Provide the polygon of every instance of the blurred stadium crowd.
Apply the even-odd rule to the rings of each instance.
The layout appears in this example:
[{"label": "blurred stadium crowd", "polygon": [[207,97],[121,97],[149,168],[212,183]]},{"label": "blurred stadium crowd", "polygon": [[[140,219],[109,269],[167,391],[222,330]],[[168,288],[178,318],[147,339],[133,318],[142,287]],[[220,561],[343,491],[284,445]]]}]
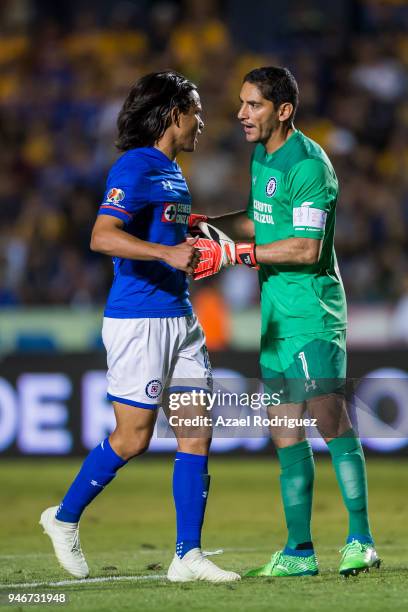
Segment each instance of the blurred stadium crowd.
[{"label": "blurred stadium crowd", "polygon": [[[30,0],[7,0],[1,5],[0,70],[0,128],[3,145],[0,150],[0,305],[37,304],[93,305],[103,303],[111,280],[111,263],[89,251],[89,238],[109,167],[117,156],[114,145],[116,116],[131,83],[147,71],[174,67],[197,82],[202,98],[206,125],[197,153],[179,160],[188,179],[196,212],[213,213],[243,208],[247,201],[249,150],[236,118],[241,77],[252,67],[273,63],[290,67],[300,84],[301,100],[296,125],[328,151],[339,177],[341,189],[337,220],[336,247],[349,300],[356,302],[396,301],[403,290],[408,290],[408,104],[407,100],[408,64],[408,5],[401,1],[386,2],[371,0],[349,2],[350,18],[346,32],[335,23],[328,25],[310,2],[289,2],[288,17],[290,25],[288,37],[275,37],[271,26],[270,44],[256,45],[256,27],[252,24],[254,43],[241,40],[228,24],[228,3],[215,1],[94,3],[91,10],[73,11],[75,3],[58,3],[61,11],[47,10],[53,3]],[[235,308],[244,308],[257,300],[257,276],[245,268],[223,272],[215,282],[224,300]]]}]

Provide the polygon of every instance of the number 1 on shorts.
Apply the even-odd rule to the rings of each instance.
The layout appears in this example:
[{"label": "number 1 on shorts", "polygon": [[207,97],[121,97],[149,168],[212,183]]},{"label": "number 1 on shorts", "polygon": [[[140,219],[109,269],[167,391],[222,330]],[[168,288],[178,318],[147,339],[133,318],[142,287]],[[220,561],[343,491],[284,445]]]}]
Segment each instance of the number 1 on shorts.
[{"label": "number 1 on shorts", "polygon": [[310,380],[309,372],[308,370],[308,366],[306,358],[304,351],[302,351],[298,354],[298,358],[301,360],[304,373],[307,380]]}]

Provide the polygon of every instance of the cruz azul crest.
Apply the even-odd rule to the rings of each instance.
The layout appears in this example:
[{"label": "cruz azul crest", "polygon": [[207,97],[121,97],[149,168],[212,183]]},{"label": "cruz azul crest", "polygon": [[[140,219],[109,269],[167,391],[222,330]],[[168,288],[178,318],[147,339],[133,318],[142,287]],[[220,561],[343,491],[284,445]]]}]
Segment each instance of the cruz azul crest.
[{"label": "cruz azul crest", "polygon": [[272,177],[268,180],[266,187],[266,194],[268,197],[272,197],[275,193],[277,188],[277,182],[276,178]]},{"label": "cruz azul crest", "polygon": [[150,398],[154,399],[159,397],[161,393],[162,389],[162,384],[160,380],[158,379],[153,379],[147,383],[145,390],[146,395]]}]

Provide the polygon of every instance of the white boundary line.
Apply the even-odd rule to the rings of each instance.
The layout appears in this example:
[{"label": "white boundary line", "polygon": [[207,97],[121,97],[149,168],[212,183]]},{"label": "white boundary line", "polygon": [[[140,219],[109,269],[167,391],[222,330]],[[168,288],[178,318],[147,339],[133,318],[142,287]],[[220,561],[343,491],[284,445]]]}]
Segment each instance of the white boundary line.
[{"label": "white boundary line", "polygon": [[46,586],[51,587],[84,585],[88,584],[97,583],[121,581],[144,581],[166,579],[166,574],[153,574],[151,575],[127,576],[111,576],[72,580],[65,580],[53,582],[47,581],[42,582],[20,583],[13,583],[9,584],[5,583],[0,584],[0,589],[14,589],[27,588],[44,587]]}]

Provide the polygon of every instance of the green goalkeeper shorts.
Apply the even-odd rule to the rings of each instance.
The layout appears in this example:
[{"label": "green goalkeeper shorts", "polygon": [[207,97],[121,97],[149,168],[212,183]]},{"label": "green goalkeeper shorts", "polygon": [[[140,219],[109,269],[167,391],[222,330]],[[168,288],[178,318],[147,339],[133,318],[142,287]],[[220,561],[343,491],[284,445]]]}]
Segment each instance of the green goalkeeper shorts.
[{"label": "green goalkeeper shorts", "polygon": [[344,394],[346,371],[346,330],[324,332],[316,334],[307,334],[286,338],[278,338],[271,340],[268,344],[268,351],[261,353],[260,363],[265,392],[272,393],[280,393],[280,403],[299,403],[309,399],[330,393],[337,393]]}]

